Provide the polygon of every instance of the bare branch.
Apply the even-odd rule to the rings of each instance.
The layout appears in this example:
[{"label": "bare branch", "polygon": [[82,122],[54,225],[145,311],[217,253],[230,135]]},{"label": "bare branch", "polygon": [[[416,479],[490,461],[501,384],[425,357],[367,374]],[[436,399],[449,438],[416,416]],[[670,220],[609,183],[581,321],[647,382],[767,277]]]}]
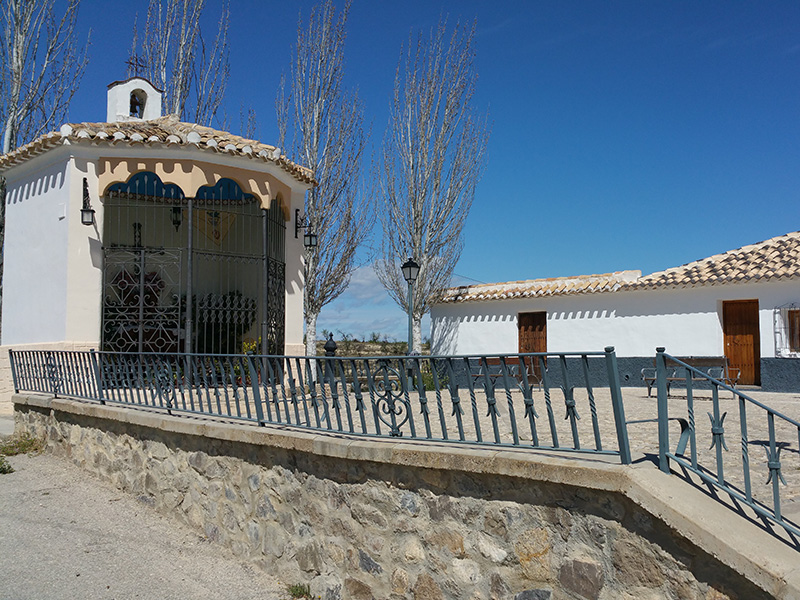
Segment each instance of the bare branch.
[{"label": "bare branch", "polygon": [[408,311],[407,284],[400,271],[400,264],[408,257],[413,257],[421,266],[413,292],[414,349],[419,351],[421,338],[420,321],[448,285],[454,268],[460,257],[463,246],[462,232],[484,165],[489,129],[486,119],[476,115],[471,105],[476,79],[473,44],[475,25],[468,29],[457,23],[448,39],[446,21],[442,20],[427,36],[410,37],[407,50],[401,54],[396,73],[390,122],[384,135],[381,162],[377,177],[382,231],[381,258],[375,263],[378,278],[398,305]]},{"label": "bare branch", "polygon": [[210,123],[216,114],[222,102],[226,85],[229,77],[229,49],[227,39],[229,24],[230,12],[228,4],[224,4],[218,27],[218,32],[210,53],[207,53],[205,44],[201,35],[200,38],[200,56],[195,65],[195,96],[196,100],[195,121],[199,123],[204,122]]},{"label": "bare branch", "polygon": [[145,30],[141,43],[140,57],[146,66],[146,76],[156,86],[165,90],[164,105],[166,112],[199,123],[209,125],[215,119],[220,108],[229,76],[229,51],[227,38],[229,26],[230,9],[227,3],[223,5],[214,44],[208,49],[200,27],[201,16],[205,5],[205,0],[150,0]]},{"label": "bare branch", "polygon": [[240,108],[240,131],[242,136],[249,139],[257,139],[258,123],[255,110],[252,106],[248,106],[246,109],[243,103]]}]

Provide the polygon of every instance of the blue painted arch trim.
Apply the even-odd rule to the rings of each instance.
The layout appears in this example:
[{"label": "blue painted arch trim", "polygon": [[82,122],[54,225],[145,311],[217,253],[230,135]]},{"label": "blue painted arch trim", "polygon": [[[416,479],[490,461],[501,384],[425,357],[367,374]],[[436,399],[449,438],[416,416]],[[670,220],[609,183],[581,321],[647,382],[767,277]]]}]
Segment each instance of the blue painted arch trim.
[{"label": "blue painted arch trim", "polygon": [[[109,186],[106,191],[106,195],[128,195],[177,200],[185,200],[186,195],[183,189],[176,184],[164,183],[158,175],[151,171],[142,171],[132,175],[127,182],[118,182]],[[204,185],[197,189],[194,199],[210,201],[227,201],[248,203],[253,202],[258,202],[258,196],[245,192],[235,180],[228,178],[221,178],[213,185]]]},{"label": "blue painted arch trim", "polygon": [[245,192],[235,180],[228,178],[221,178],[212,186],[201,186],[197,191],[195,198],[205,200],[242,201],[253,202],[258,200],[256,196]]},{"label": "blue painted arch trim", "polygon": [[185,193],[177,184],[165,184],[158,175],[150,171],[143,171],[135,174],[130,177],[127,182],[120,182],[110,185],[106,191],[106,195],[123,194],[180,200],[185,199]]}]

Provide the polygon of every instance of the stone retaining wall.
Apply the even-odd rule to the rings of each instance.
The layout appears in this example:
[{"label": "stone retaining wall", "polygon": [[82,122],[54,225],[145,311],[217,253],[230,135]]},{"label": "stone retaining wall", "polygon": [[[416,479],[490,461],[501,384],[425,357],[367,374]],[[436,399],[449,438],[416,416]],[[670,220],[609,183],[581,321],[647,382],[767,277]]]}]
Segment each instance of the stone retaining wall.
[{"label": "stone retaining wall", "polygon": [[[278,429],[216,423],[64,400],[16,396],[16,429],[47,437],[48,450],[96,474],[162,512],[171,514],[203,533],[211,541],[229,546],[237,556],[256,562],[289,583],[308,582],[315,597],[334,599],[656,599],[709,600],[796,597],[798,587],[788,583],[792,566],[782,573],[781,560],[797,562],[797,553],[781,554],[781,544],[745,531],[745,541],[758,555],[765,550],[758,545],[773,543],[777,564],[765,569],[718,538],[703,540],[702,526],[689,524],[679,533],[681,518],[651,494],[652,481],[671,480],[664,490],[681,484],[646,465],[637,468],[523,452],[480,450],[441,445],[354,440]],[[708,499],[699,494],[690,503]]]}]

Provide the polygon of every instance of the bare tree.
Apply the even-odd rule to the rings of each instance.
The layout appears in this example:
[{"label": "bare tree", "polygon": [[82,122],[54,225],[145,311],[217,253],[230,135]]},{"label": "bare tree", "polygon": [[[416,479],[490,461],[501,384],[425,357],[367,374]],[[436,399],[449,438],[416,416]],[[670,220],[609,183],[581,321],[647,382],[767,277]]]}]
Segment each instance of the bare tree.
[{"label": "bare tree", "polygon": [[209,125],[215,117],[222,101],[229,76],[229,51],[227,39],[230,12],[227,4],[223,5],[216,36],[212,47],[207,46],[200,28],[200,21],[206,0],[150,0],[144,33],[140,48],[135,28],[128,75],[143,75],[156,86],[165,90],[164,105],[166,112],[199,123]]},{"label": "bare tree", "polygon": [[318,237],[318,246],[305,253],[305,299],[306,351],[308,355],[316,355],[316,322],[322,307],[338,297],[346,288],[357,265],[357,250],[370,231],[373,217],[372,205],[359,194],[361,162],[365,147],[362,105],[356,92],[348,90],[343,86],[345,29],[350,3],[336,16],[332,0],[324,0],[312,9],[308,23],[299,20],[297,44],[291,70],[288,97],[283,80],[276,100],[281,146],[286,146],[287,131],[291,130],[292,142],[289,151],[292,158],[313,169],[317,185],[306,194],[305,215],[308,225]]},{"label": "bare tree", "polygon": [[88,60],[88,39],[85,47],[79,48],[75,41],[75,28],[80,0],[68,0],[62,11],[55,12],[55,0],[5,0],[2,4],[2,22],[3,38],[0,47],[0,67],[2,71],[0,90],[0,116],[3,120],[3,154],[29,141],[60,123],[65,119],[69,104],[78,87]]},{"label": "bare tree", "polygon": [[473,44],[475,25],[470,28],[457,24],[448,38],[446,21],[442,20],[428,35],[410,36],[408,49],[398,62],[390,121],[384,137],[379,179],[378,203],[383,234],[380,258],[375,265],[378,278],[398,305],[408,312],[408,289],[399,265],[408,257],[414,258],[421,268],[413,291],[413,350],[419,351],[421,344],[420,321],[448,285],[463,247],[462,231],[484,166],[489,129],[486,119],[476,115],[471,105],[476,79]]}]

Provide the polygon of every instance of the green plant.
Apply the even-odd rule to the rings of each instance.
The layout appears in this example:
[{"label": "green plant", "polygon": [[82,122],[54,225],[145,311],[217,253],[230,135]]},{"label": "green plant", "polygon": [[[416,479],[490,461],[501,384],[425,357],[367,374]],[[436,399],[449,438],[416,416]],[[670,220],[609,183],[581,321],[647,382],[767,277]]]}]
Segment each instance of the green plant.
[{"label": "green plant", "polygon": [[[422,382],[425,390],[432,391],[436,389],[436,381],[433,374],[430,370],[430,366],[423,363],[421,375]],[[440,390],[443,390],[447,388],[449,381],[448,376],[444,374],[443,369],[439,368],[437,371],[438,379],[438,385]]]},{"label": "green plant", "polygon": [[295,584],[287,586],[287,591],[291,598],[307,599],[311,600],[312,598],[310,590],[310,586],[306,584]]},{"label": "green plant", "polygon": [[242,340],[242,354],[252,353],[257,354],[260,352],[261,344],[261,338],[259,335],[258,340],[248,339]]},{"label": "green plant", "polygon": [[26,434],[12,437],[0,443],[0,474],[7,474],[15,471],[5,457],[26,453],[40,453],[44,448],[44,441]]},{"label": "green plant", "polygon": [[12,437],[0,443],[0,456],[12,456],[25,453],[40,453],[44,448],[44,440],[33,437],[28,434],[21,435]]}]

